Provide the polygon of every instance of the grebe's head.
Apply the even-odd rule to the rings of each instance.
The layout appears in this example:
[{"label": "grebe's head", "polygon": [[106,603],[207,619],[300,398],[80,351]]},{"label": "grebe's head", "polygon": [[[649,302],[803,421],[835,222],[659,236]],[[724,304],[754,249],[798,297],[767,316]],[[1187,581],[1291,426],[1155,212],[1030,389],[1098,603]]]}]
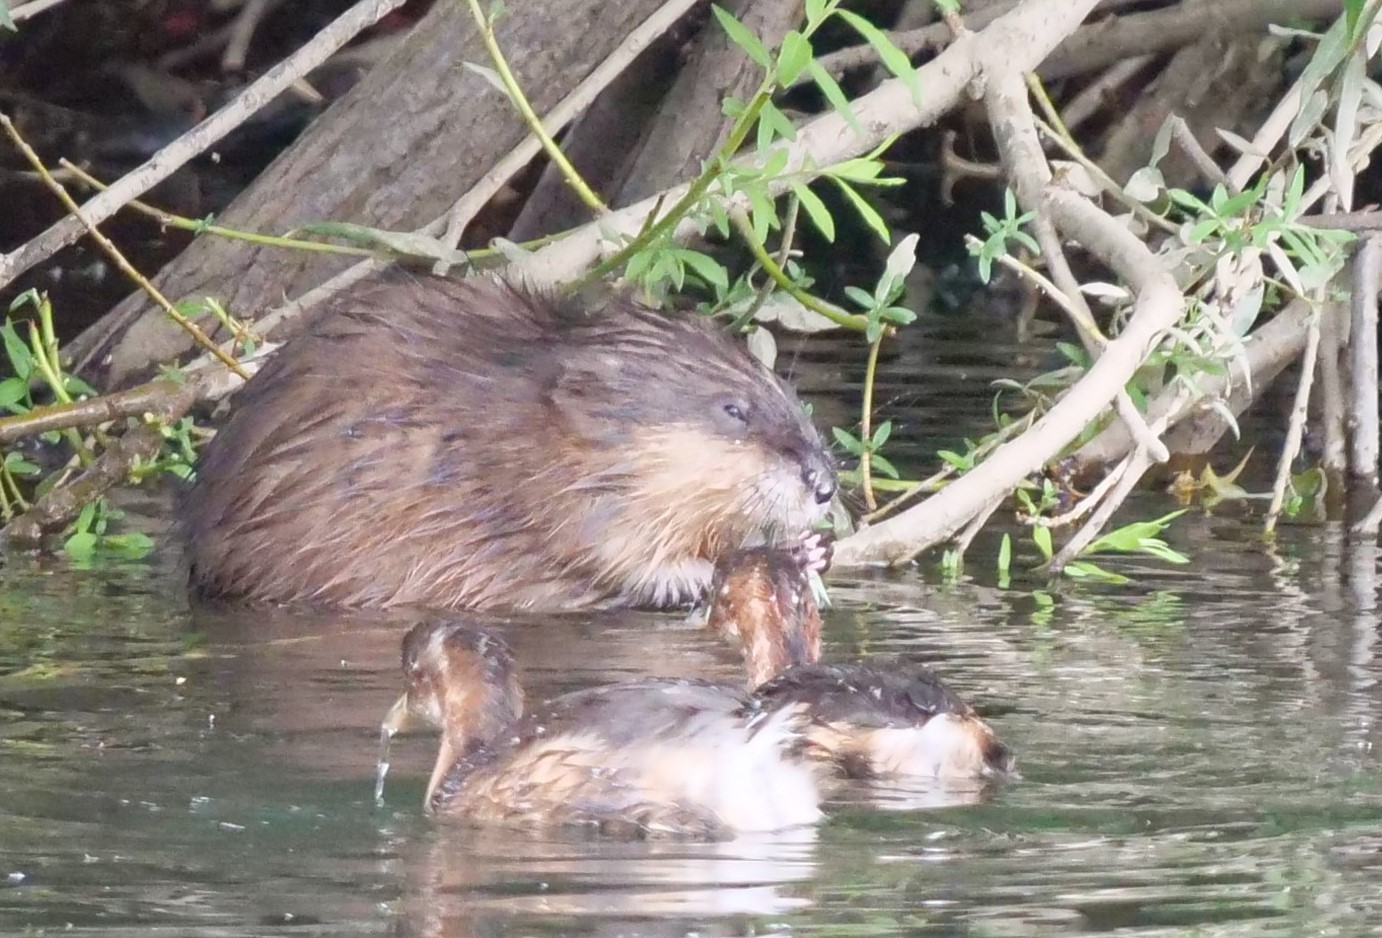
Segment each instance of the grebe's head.
[{"label": "grebe's head", "polygon": [[723,557],[716,565],[707,624],[714,632],[739,641],[744,658],[750,688],[756,687],[790,667],[817,662],[821,652],[821,618],[809,578],[828,564],[829,548],[814,534],[791,548],[756,548],[737,551]]},{"label": "grebe's head", "polygon": [[424,809],[431,810],[434,795],[449,769],[466,753],[494,742],[518,720],[523,710],[523,695],[508,644],[494,634],[445,622],[426,622],[413,627],[403,639],[401,656],[406,690],[390,709],[383,723],[384,732],[395,733],[420,724],[442,731],[441,745],[424,797]]}]

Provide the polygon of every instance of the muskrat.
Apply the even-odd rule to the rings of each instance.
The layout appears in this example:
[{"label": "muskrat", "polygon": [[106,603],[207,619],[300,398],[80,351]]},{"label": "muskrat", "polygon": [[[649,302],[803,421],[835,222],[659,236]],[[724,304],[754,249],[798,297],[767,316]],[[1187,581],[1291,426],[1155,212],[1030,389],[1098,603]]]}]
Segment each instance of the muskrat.
[{"label": "muskrat", "polygon": [[402,661],[406,689],[383,721],[386,735],[420,722],[442,731],[438,754],[424,797],[425,811],[480,822],[531,825],[586,824],[608,831],[715,837],[809,825],[820,819],[819,770],[799,751],[806,720],[799,706],[782,706],[765,713],[741,692],[700,682],[651,679],[597,687],[557,697],[528,714],[509,645],[496,634],[445,621],[419,623],[403,638]]},{"label": "muskrat", "polygon": [[715,557],[743,546],[791,541],[822,519],[837,487],[833,462],[795,395],[739,342],[702,317],[665,315],[616,295],[597,310],[577,310],[495,279],[448,280],[396,271],[339,298],[239,391],[234,414],[205,449],[182,508],[192,582],[204,595],[346,606],[556,610],[613,605],[671,607],[699,600],[710,584]]},{"label": "muskrat", "polygon": [[821,616],[808,579],[829,560],[814,538],[809,538],[790,548],[752,548],[723,555],[717,564],[707,620],[709,629],[737,642],[743,654],[749,686],[758,704],[768,710],[792,705],[805,706],[813,721],[807,732],[810,752],[842,774],[857,778],[932,779],[949,784],[996,779],[1017,775],[1012,751],[962,697],[946,685],[930,667],[903,662],[821,664]]}]

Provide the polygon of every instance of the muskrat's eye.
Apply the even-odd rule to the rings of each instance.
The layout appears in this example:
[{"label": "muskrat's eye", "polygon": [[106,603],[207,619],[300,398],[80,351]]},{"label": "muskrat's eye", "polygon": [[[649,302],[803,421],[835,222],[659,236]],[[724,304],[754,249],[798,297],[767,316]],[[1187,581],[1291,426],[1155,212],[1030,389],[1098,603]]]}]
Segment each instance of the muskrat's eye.
[{"label": "muskrat's eye", "polygon": [[743,438],[748,430],[751,414],[750,404],[743,398],[732,394],[722,394],[706,402],[711,405],[708,415],[720,432],[737,439]]}]

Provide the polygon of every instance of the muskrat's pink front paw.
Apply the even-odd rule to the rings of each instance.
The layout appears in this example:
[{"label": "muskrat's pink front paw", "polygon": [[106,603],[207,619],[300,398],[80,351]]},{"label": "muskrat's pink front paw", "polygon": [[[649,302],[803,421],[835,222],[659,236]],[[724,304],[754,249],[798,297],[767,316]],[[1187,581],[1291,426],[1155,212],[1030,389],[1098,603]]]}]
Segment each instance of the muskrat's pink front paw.
[{"label": "muskrat's pink front paw", "polygon": [[833,557],[834,538],[829,532],[813,531],[803,536],[798,544],[792,551],[794,557],[805,573],[821,575],[828,570]]}]

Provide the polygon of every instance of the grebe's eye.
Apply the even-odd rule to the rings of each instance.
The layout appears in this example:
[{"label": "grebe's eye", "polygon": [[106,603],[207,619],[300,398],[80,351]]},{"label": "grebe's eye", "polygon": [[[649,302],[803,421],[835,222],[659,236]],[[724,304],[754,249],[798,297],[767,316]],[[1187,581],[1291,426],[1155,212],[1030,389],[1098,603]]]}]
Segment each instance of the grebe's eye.
[{"label": "grebe's eye", "polygon": [[738,421],[746,424],[748,421],[744,408],[739,404],[735,402],[730,402],[723,406],[724,413],[731,418]]}]

